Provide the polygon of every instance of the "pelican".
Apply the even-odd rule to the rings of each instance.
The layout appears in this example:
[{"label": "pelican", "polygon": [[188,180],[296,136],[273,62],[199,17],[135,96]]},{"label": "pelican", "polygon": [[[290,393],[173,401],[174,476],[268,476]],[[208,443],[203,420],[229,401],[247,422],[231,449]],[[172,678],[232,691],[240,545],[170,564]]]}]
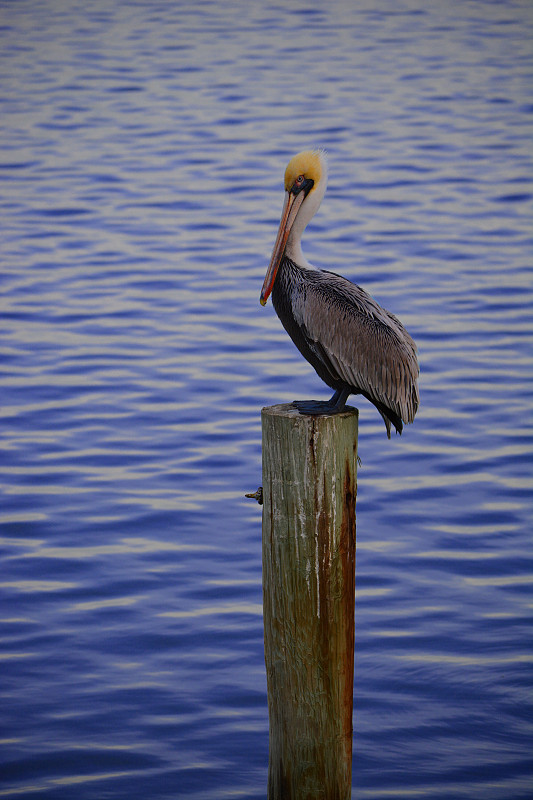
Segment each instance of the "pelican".
[{"label": "pelican", "polygon": [[373,403],[383,418],[389,440],[392,426],[401,434],[404,424],[413,422],[419,403],[418,381],[419,370],[416,345],[399,320],[375,301],[365,290],[336,273],[313,267],[302,254],[301,241],[303,231],[318,209],[325,193],[327,181],[327,165],[323,151],[305,151],[293,157],[286,168],[284,179],[285,195],[280,225],[260,296],[260,302],[264,307],[271,293],[274,308],[285,329],[300,352],[314,368],[319,376],[335,392],[329,401],[295,401],[293,405],[303,414],[320,415],[342,412],[349,396],[360,394]]}]

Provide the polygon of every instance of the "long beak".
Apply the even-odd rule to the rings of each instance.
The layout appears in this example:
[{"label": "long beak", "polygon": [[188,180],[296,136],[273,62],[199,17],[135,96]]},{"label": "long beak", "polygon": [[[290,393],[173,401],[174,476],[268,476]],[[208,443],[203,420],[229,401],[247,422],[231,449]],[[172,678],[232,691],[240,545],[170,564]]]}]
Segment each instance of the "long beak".
[{"label": "long beak", "polygon": [[273,250],[270,262],[264,281],[260,297],[260,301],[261,305],[265,305],[272,291],[279,266],[283,257],[289,235],[300,208],[305,197],[305,193],[302,191],[295,195],[290,192],[286,192],[284,204],[276,241]]}]

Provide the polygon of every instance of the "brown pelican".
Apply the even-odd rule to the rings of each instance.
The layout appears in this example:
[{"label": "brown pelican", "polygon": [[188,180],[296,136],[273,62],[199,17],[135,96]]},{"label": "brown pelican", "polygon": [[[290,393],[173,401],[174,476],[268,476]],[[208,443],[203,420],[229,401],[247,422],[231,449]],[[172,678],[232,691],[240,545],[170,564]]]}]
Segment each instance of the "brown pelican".
[{"label": "brown pelican", "polygon": [[398,433],[402,433],[403,423],[413,422],[419,403],[417,379],[419,372],[415,343],[397,318],[378,304],[365,290],[333,272],[314,268],[304,257],[301,247],[301,237],[305,228],[318,209],[325,192],[327,180],[327,167],[324,154],[320,151],[307,151],[294,156],[285,170],[285,198],[277,237],[260,296],[261,305],[265,305],[271,293],[274,307],[285,329],[303,356],[309,361],[319,376],[335,392],[329,401],[294,401],[300,413],[315,415],[336,413],[343,410],[349,394],[361,394],[374,404],[384,420],[389,438],[392,424]]}]

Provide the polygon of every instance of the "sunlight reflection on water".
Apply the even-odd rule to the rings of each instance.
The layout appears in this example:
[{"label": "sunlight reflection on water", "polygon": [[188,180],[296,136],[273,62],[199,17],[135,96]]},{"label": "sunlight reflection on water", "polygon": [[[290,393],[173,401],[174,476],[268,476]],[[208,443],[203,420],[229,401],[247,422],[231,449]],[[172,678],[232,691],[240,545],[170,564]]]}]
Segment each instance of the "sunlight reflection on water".
[{"label": "sunlight reflection on water", "polygon": [[328,393],[294,349],[271,308],[260,309],[259,294],[282,203],[282,172],[290,154],[320,144],[329,151],[331,188],[303,243],[311,262],[351,277],[400,317],[420,345],[422,405],[414,425],[388,443],[376,411],[363,401],[360,408],[354,774],[356,796],[515,800],[531,796],[528,626],[531,589],[531,188],[530,4],[474,0],[461,6],[407,0],[377,8],[334,0],[328,7],[296,2],[289,9],[243,2],[62,4],[11,4],[0,30],[6,60],[0,116],[3,236],[1,373],[3,458],[0,469],[3,614],[1,620],[4,797],[64,798],[127,797],[173,798],[264,797],[268,741],[261,612],[260,509],[242,496],[260,486],[260,407]]}]

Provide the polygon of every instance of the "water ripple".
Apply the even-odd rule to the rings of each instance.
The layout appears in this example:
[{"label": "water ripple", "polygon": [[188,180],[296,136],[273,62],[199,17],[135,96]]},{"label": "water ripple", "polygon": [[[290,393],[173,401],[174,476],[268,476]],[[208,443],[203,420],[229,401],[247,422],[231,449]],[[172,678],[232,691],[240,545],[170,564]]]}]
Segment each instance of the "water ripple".
[{"label": "water ripple", "polygon": [[351,277],[402,319],[420,346],[422,404],[415,424],[389,443],[376,410],[360,402],[354,776],[356,796],[516,800],[530,796],[530,601],[532,326],[531,237],[531,15],[528,0],[499,3],[474,0],[460,7],[431,0],[419,9],[408,2],[362,7],[337,0],[321,8],[298,2],[289,8],[240,2],[59,4],[12,4],[0,27],[3,82],[0,103],[2,241],[0,375],[2,397],[0,547],[4,565],[0,633],[3,797],[80,798],[264,798],[269,743],[261,607],[260,509],[242,496],[261,484],[261,406],[328,394],[285,335],[270,305],[261,310],[258,296],[281,208],[283,168],[288,157],[305,146],[325,146],[330,154],[330,187],[319,214],[306,232],[304,250],[312,262]]}]

